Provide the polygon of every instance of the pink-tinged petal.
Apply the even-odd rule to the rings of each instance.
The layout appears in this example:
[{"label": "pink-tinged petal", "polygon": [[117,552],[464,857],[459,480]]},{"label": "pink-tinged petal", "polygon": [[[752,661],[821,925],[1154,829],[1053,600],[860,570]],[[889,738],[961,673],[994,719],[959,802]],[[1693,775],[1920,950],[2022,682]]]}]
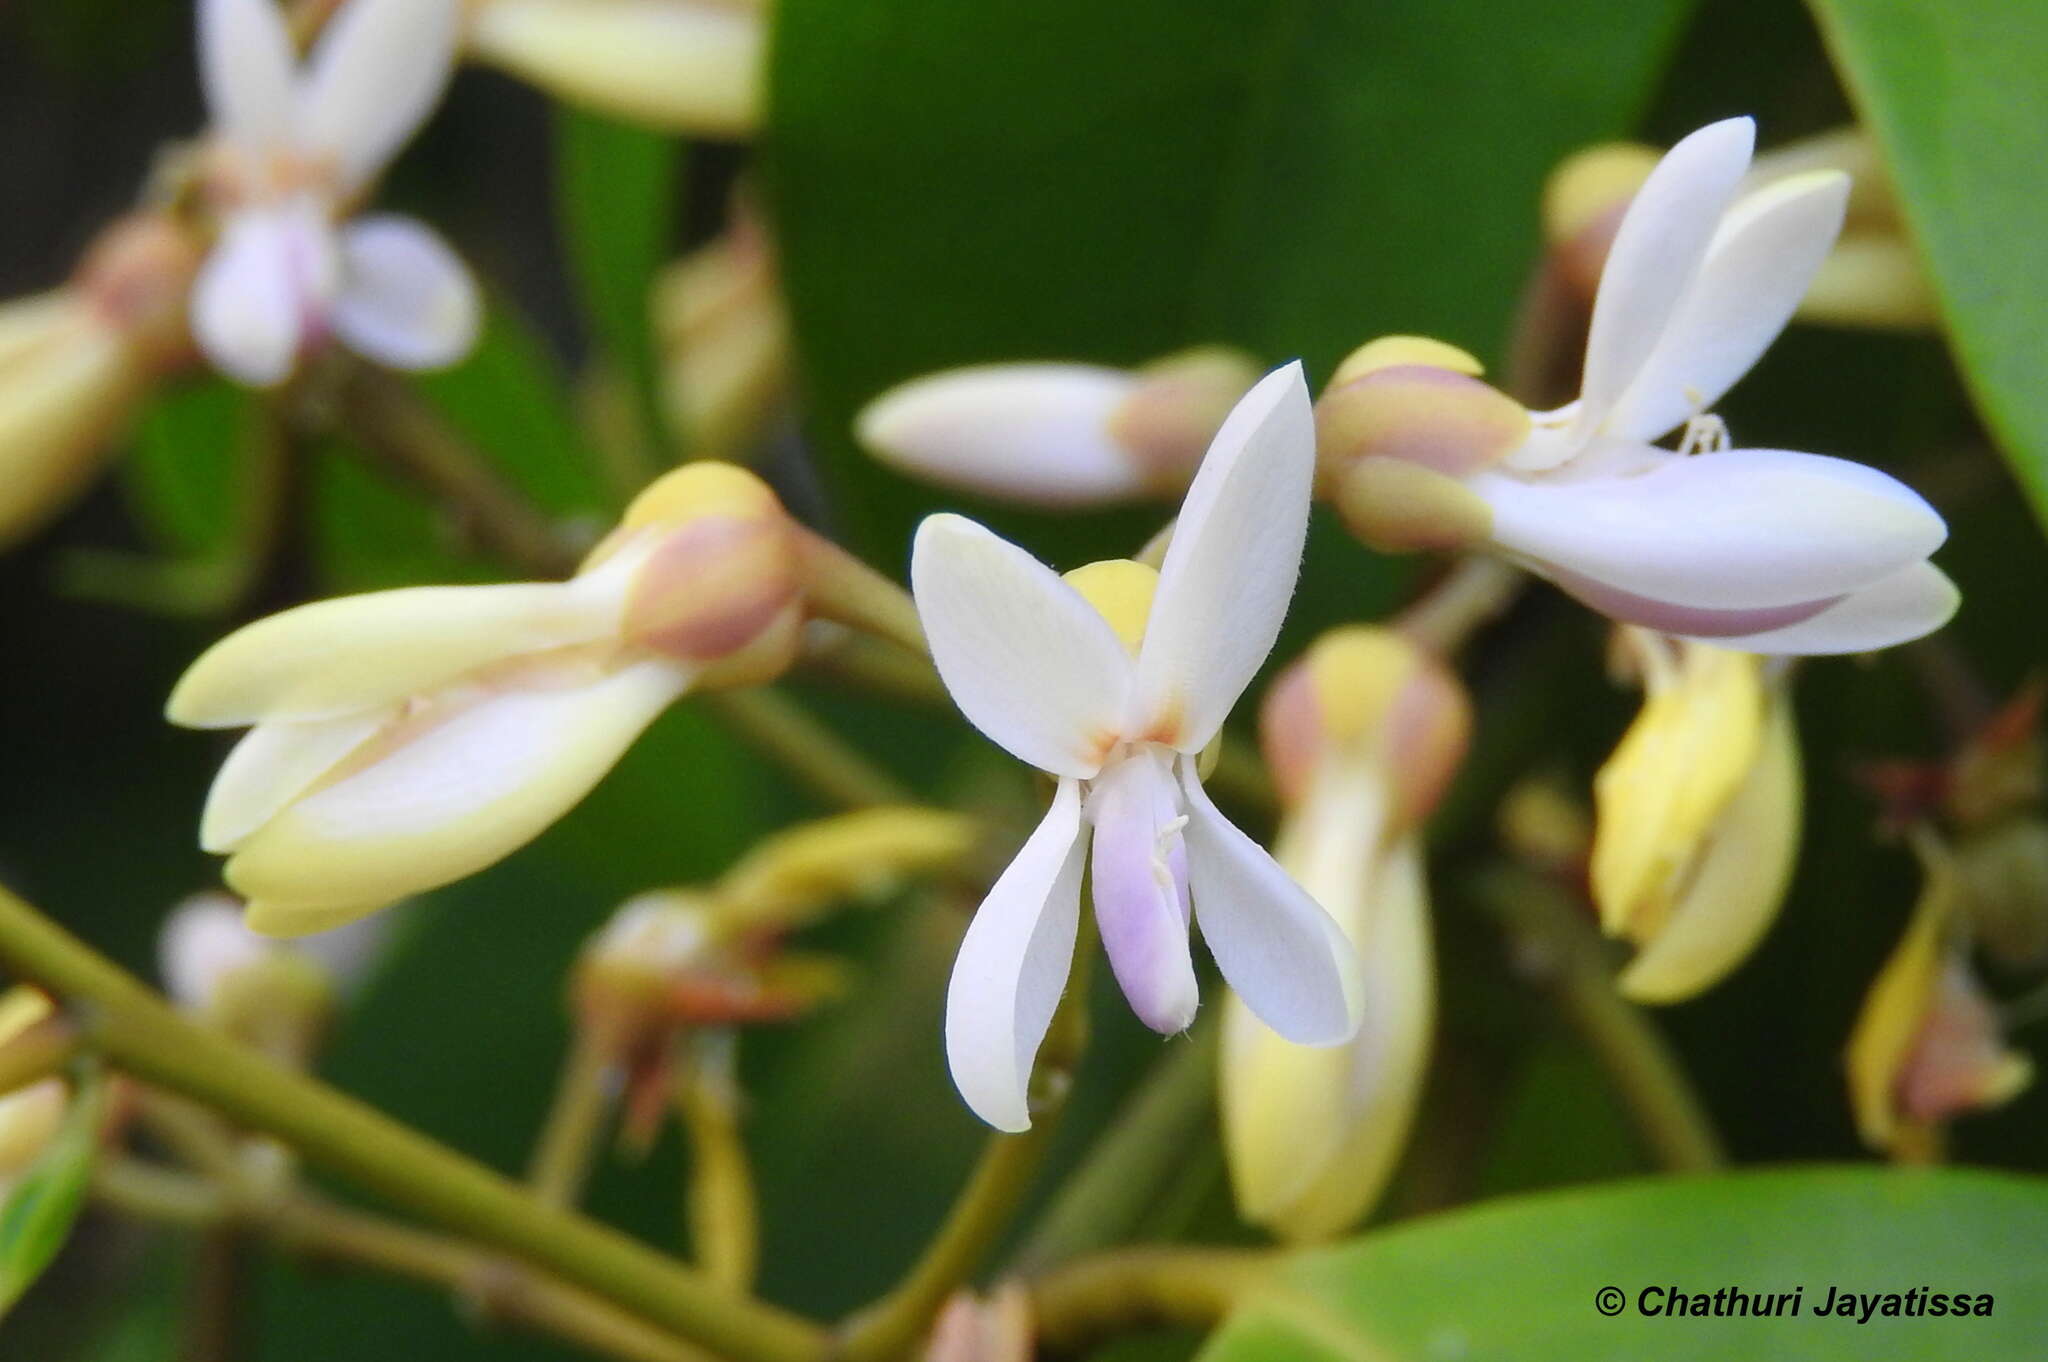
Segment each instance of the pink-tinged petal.
[{"label": "pink-tinged petal", "polygon": [[1226,819],[1202,789],[1192,756],[1180,761],[1180,776],[1189,822],[1184,832],[1195,921],[1226,981],[1258,1018],[1284,1038],[1305,1045],[1339,1045],[1354,1035],[1362,1014],[1361,983],[1348,939],[1334,921],[1267,853]]},{"label": "pink-tinged petal", "polygon": [[247,211],[232,215],[194,282],[190,320],[195,340],[216,368],[237,382],[256,387],[273,387],[291,375],[301,348],[320,326],[334,277],[334,246],[330,230],[301,202],[279,208]]},{"label": "pink-tinged petal", "polygon": [[1646,599],[1716,610],[1753,610],[1827,600],[1868,586],[1928,556],[1946,537],[1946,526],[1934,510],[1902,484],[1870,468],[1839,459],[1781,450],[1737,449],[1687,457],[1646,449],[1643,470],[1616,476],[1528,479],[1488,472],[1467,483],[1492,508],[1494,542],[1542,569],[1591,580]]},{"label": "pink-tinged petal", "polygon": [[1092,893],[1098,930],[1118,983],[1140,1020],[1162,1034],[1178,1033],[1192,1024],[1199,999],[1189,946],[1188,869],[1182,838],[1180,800],[1168,749],[1140,750],[1112,761],[1091,785],[1086,812],[1093,826]]},{"label": "pink-tinged petal", "polygon": [[1027,764],[1061,775],[1092,778],[1117,736],[1130,683],[1130,661],[1110,624],[1073,587],[1027,553],[964,517],[942,513],[927,518],[917,530],[910,567],[913,593],[937,669],[961,712],[987,737]]},{"label": "pink-tinged petal", "polygon": [[202,89],[214,131],[242,147],[261,148],[289,142],[294,130],[294,51],[282,11],[273,0],[200,0],[197,12],[197,42]]},{"label": "pink-tinged petal", "polygon": [[502,859],[555,822],[591,790],[653,719],[688,688],[689,674],[665,661],[646,661],[597,676],[586,683],[511,687],[454,704],[445,718],[427,714],[416,731],[378,739],[391,747],[368,764],[294,802],[240,846],[224,872],[229,886],[251,901],[251,927],[266,934],[295,934],[334,927],[410,895],[457,880]]},{"label": "pink-tinged petal", "polygon": [[1239,401],[1214,438],[1188,492],[1164,560],[1137,665],[1136,736],[1154,737],[1183,752],[1197,752],[1208,744],[1275,645],[1296,582],[1307,532],[1315,459],[1314,414],[1301,366],[1297,361],[1268,374]]},{"label": "pink-tinged petal", "polygon": [[1785,179],[1744,197],[1724,218],[1705,259],[1654,348],[1608,418],[1605,430],[1618,437],[1653,440],[1708,409],[1754,364],[1789,321],[1830,250],[1841,227],[1850,185],[1840,172],[1821,171]]},{"label": "pink-tinged petal", "polygon": [[335,156],[346,187],[354,190],[374,178],[425,121],[439,101],[453,72],[458,34],[458,0],[347,0],[330,20],[310,58],[298,112],[303,143]]},{"label": "pink-tinged petal", "polygon": [[170,721],[189,727],[233,727],[275,720],[310,721],[341,717],[392,704],[497,661],[603,639],[619,630],[634,559],[623,557],[566,583],[401,588],[305,604],[245,626],[214,645],[180,679],[166,708]]},{"label": "pink-tinged petal", "polygon": [[1947,623],[1960,605],[1960,594],[1951,580],[1938,568],[1923,561],[1840,599],[1802,620],[1771,629],[1708,641],[1745,651],[1785,655],[1823,655],[1867,652],[1899,645],[1930,634]]},{"label": "pink-tinged petal", "polygon": [[1653,352],[1706,255],[1721,218],[1747,169],[1754,142],[1754,122],[1747,117],[1725,120],[1700,129],[1679,142],[1660,161],[1628,207],[1604,266],[1589,331],[1577,431],[1588,436],[1604,428],[1606,419]]},{"label": "pink-tinged petal", "polygon": [[419,371],[444,367],[461,360],[475,344],[480,324],[480,303],[475,286],[461,260],[434,232],[410,218],[382,215],[362,218],[345,225],[341,233],[341,284],[332,308],[331,321],[335,333],[355,352],[394,368]]},{"label": "pink-tinged petal", "polygon": [[1084,842],[1081,836],[1081,800],[1077,781],[1061,780],[1048,812],[981,903],[962,941],[949,983],[945,1023],[949,1067],[963,1099],[980,1118],[1001,1131],[1016,1132],[1030,1128],[1028,1089],[1033,1062],[1066,984],[1077,931]]},{"label": "pink-tinged petal", "polygon": [[855,424],[857,437],[877,458],[911,477],[989,497],[1055,508],[1106,504],[1146,495],[1145,468],[1112,436],[1111,421],[1141,382],[1129,371],[1080,364],[1019,363],[976,366],[926,375],[890,389],[864,408]]},{"label": "pink-tinged petal", "polygon": [[260,723],[241,739],[226,758],[209,791],[201,821],[200,844],[206,852],[229,853],[327,774],[395,717],[396,708],[385,708],[323,721]]}]

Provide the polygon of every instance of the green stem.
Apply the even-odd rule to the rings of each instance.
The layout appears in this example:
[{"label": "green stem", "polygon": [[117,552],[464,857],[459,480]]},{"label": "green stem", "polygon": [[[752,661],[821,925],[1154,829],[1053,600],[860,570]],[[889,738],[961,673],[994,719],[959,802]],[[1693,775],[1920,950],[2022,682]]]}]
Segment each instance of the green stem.
[{"label": "green stem", "polygon": [[822,800],[851,809],[914,803],[913,796],[896,778],[789,697],[767,688],[708,692],[699,699],[759,752],[780,764]]},{"label": "green stem", "polygon": [[647,1320],[741,1362],[816,1362],[825,1355],[826,1338],[812,1324],[765,1304],[732,1298],[696,1272],[596,1222],[540,1204],[514,1183],[321,1083],[267,1062],[244,1047],[181,1016],[125,973],[6,891],[0,891],[0,963],[99,1013],[92,1040],[118,1066],[293,1145],[313,1161],[484,1245],[548,1271]]},{"label": "green stem", "polygon": [[1527,959],[1535,961],[1556,1004],[1601,1065],[1630,1114],[1649,1153],[1665,1171],[1708,1172],[1724,1166],[1727,1160],[1706,1110],[1657,1026],[1615,990],[1607,949],[1580,904],[1555,883],[1524,871],[1504,868],[1484,873],[1475,884],[1479,899],[1507,925]]},{"label": "green stem", "polygon": [[550,1108],[529,1167],[528,1184],[537,1200],[554,1207],[569,1208],[577,1205],[588,1177],[594,1151],[612,1104],[608,1087],[612,1050],[591,1026],[576,1026]]},{"label": "green stem", "polygon": [[845,1362],[890,1362],[903,1357],[923,1338],[948,1297],[973,1275],[1010,1223],[1053,1136],[1087,1038],[1086,997],[1096,934],[1086,925],[1077,935],[1073,966],[1066,989],[1038,1055],[1032,1078],[1031,1127],[1022,1133],[992,1135],[974,1171],[940,1229],[904,1279],[884,1297],[848,1320],[841,1330],[841,1347],[834,1357]]},{"label": "green stem", "polygon": [[1040,1343],[1060,1353],[1077,1353],[1104,1339],[1145,1327],[1170,1326],[1210,1329],[1267,1279],[1277,1258],[1272,1252],[1209,1249],[1132,1249],[1097,1255],[1047,1273],[1029,1283]]},{"label": "green stem", "polygon": [[1204,1013],[1186,1039],[1153,1067],[1140,1087],[1126,1099],[1105,1134],[1097,1139],[1084,1161],[1065,1180],[1013,1260],[1015,1271],[1029,1275],[1071,1258],[1125,1241],[1171,1181],[1186,1154],[1191,1133],[1212,1118],[1220,1027],[1213,1013]]},{"label": "green stem", "polygon": [[930,656],[919,617],[908,591],[843,548],[807,530],[800,539],[807,597],[813,613],[893,643],[920,657]]}]

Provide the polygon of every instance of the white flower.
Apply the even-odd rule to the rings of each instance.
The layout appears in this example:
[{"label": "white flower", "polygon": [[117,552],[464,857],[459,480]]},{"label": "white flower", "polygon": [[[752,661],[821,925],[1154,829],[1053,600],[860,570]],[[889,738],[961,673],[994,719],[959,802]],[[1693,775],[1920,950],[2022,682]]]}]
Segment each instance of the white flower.
[{"label": "white flower", "polygon": [[[1365,374],[1324,400],[1345,405],[1344,423],[1324,413],[1330,429],[1371,430],[1378,444],[1324,454],[1357,458],[1337,496],[1356,527],[1362,519],[1412,545],[1486,541],[1612,618],[1759,654],[1858,652],[1903,642],[1941,626],[1958,603],[1952,583],[1925,559],[1947,535],[1941,517],[1905,485],[1866,466],[1806,452],[1724,448],[1719,423],[1704,415],[1781,331],[1830,248],[1842,221],[1849,180],[1834,170],[1793,175],[1737,198],[1753,145],[1754,125],[1744,117],[1714,124],[1687,137],[1663,158],[1628,208],[1606,262],[1595,302],[1579,399],[1556,410],[1531,414],[1525,432],[1488,447],[1454,438],[1463,428],[1507,429],[1492,416],[1500,398],[1468,375],[1401,364]],[[1684,425],[1688,437],[1677,451],[1649,443]]]},{"label": "white flower", "polygon": [[1077,930],[1084,854],[1091,850],[1096,920],[1116,978],[1140,1019],[1163,1033],[1186,1028],[1198,1004],[1187,930],[1196,921],[1228,984],[1277,1032],[1300,1043],[1339,1044],[1355,1030],[1360,1007],[1344,934],[1265,852],[1222,816],[1202,789],[1196,761],[1274,644],[1295,582],[1306,533],[1314,456],[1311,408],[1298,364],[1264,378],[1225,420],[1190,489],[1160,572],[1125,562],[1093,565],[1065,578],[975,523],[953,515],[931,516],[918,530],[912,561],[913,588],[939,673],[970,722],[1013,755],[1059,780],[1050,809],[981,905],[963,940],[950,983],[945,1031],[952,1074],[968,1104],[989,1124],[1011,1132],[1029,1127],[1027,1087],[1033,1062],[1065,983]]},{"label": "white flower", "polygon": [[453,67],[458,18],[455,0],[351,0],[336,12],[303,68],[296,62],[283,15],[270,0],[199,0],[201,80],[211,117],[205,192],[220,217],[220,234],[195,283],[191,312],[193,336],[218,369],[247,385],[272,386],[289,377],[301,352],[333,336],[370,359],[399,368],[422,369],[451,364],[471,348],[479,322],[476,290],[460,261],[432,231],[408,218],[377,214],[344,222],[347,212],[439,101]]}]

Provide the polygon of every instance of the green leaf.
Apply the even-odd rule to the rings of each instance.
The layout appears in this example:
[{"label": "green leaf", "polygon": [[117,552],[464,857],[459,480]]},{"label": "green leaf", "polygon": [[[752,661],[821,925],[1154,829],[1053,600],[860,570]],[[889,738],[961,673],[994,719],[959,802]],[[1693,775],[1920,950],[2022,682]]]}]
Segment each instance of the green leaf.
[{"label": "green leaf", "polygon": [[650,309],[650,287],[674,246],[684,162],[681,145],[675,139],[559,104],[554,111],[558,210],[571,272],[590,327],[592,345],[628,379],[653,448],[663,444],[665,427]]},{"label": "green leaf", "polygon": [[1864,122],[1883,147],[1909,224],[1923,252],[1966,380],[2040,517],[2048,518],[2048,396],[2038,376],[2048,333],[2042,323],[2042,299],[2048,296],[2048,235],[2040,231],[2040,176],[2048,160],[2048,93],[2040,74],[2048,65],[2048,8],[2000,0],[1812,0],[1826,39]]},{"label": "green leaf", "polygon": [[15,1181],[0,1204],[0,1314],[4,1314],[49,1265],[64,1244],[81,1209],[99,1142],[103,1086],[96,1071],[80,1083],[56,1135],[31,1167]]},{"label": "green leaf", "polygon": [[[2040,1227],[2048,1217],[2048,1181],[1965,1170],[1885,1169],[1863,1167],[1793,1169],[1713,1178],[1652,1180],[1512,1200],[1426,1220],[1296,1259],[1271,1286],[1241,1305],[1200,1354],[1201,1362],[1354,1362],[1445,1357],[1573,1362],[1621,1359],[1799,1358],[1803,1362],[1995,1362],[2039,1357],[2042,1294],[2048,1290],[2048,1260],[2038,1252]],[[1918,1291],[1991,1297],[1990,1317],[1820,1316],[1831,1289],[1866,1295]],[[1645,1315],[1645,1291],[1713,1293],[1723,1288],[1773,1295],[1798,1291],[1797,1313],[1768,1317]],[[1602,1314],[1595,1297],[1607,1287],[1623,1293],[1619,1315]]]},{"label": "green leaf", "polygon": [[1572,148],[1629,131],[1691,6],[1688,0],[1598,6],[1543,0],[1515,7],[1512,22],[1483,0],[1400,5],[1315,5],[1303,0],[1129,0],[1110,21],[1088,0],[981,6],[941,0],[789,0],[780,7],[773,65],[771,193],[815,433],[868,520],[856,528],[867,551],[894,563],[915,517],[940,499],[884,477],[852,449],[846,433],[859,406],[891,383],[936,368],[980,360],[1066,357],[1133,363],[1200,341],[1238,342],[1272,361],[1302,355],[1320,375],[1353,346],[1386,331],[1428,331],[1484,353],[1496,353],[1536,246],[1538,193],[1547,171]]},{"label": "green leaf", "polygon": [[175,388],[151,404],[138,426],[132,453],[123,466],[130,502],[139,520],[169,549],[198,557],[232,553],[237,530],[245,516],[249,394],[224,380],[210,378]]}]

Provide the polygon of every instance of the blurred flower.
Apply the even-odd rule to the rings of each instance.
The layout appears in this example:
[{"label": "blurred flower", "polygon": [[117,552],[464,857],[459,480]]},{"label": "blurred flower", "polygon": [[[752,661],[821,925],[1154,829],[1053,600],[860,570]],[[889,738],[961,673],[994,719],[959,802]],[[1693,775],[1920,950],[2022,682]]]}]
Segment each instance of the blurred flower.
[{"label": "blurred flower", "polygon": [[928,517],[916,535],[911,570],[914,595],[940,676],[969,721],[1014,756],[1058,778],[1050,809],[982,903],[963,940],[949,987],[946,1023],[951,1072],[970,1108],[999,1130],[1028,1128],[1027,1081],[1066,979],[1076,937],[1084,853],[1091,846],[1095,917],[1116,978],[1140,1019],[1163,1033],[1185,1029],[1197,1008],[1197,988],[1188,940],[1191,912],[1228,983],[1278,1032],[1302,1043],[1337,1044],[1357,1026],[1358,992],[1344,935],[1268,855],[1222,816],[1203,790],[1196,762],[1273,646],[1300,565],[1313,464],[1311,413],[1298,364],[1265,377],[1225,420],[1189,492],[1160,571],[1127,560],[1094,564],[1062,577],[981,526],[953,514]]},{"label": "blurred flower", "polygon": [[967,1290],[956,1291],[936,1317],[922,1355],[923,1362],[1031,1362],[1035,1355],[1035,1322],[1029,1292],[1021,1283],[1011,1280],[998,1285],[984,1297]]},{"label": "blurred flower", "polygon": [[[1785,323],[1835,236],[1849,188],[1845,176],[1828,170],[1796,175],[1733,203],[1754,135],[1750,119],[1733,119],[1695,132],[1666,155],[1629,205],[1604,268],[1592,317],[1580,398],[1554,411],[1527,413],[1475,377],[1479,366],[1456,351],[1432,356],[1411,339],[1376,342],[1344,365],[1318,407],[1325,487],[1358,535],[1386,549],[1489,545],[1615,619],[1744,651],[1797,654],[1867,651],[1916,638],[1944,624],[1958,602],[1953,584],[1925,559],[1947,534],[1941,518],[1919,497],[1889,476],[1847,461],[1793,451],[1725,448],[1725,431],[1705,412],[1755,361]],[[1682,425],[1687,433],[1676,452],[1648,443]]]},{"label": "blurred flower", "polygon": [[[61,1128],[72,1092],[66,1079],[52,1075],[0,1096],[0,1195],[33,1166]],[[55,1010],[49,998],[39,990],[24,984],[0,994],[0,1049],[35,1025],[54,1015]]]},{"label": "blurred flower", "polygon": [[726,233],[670,267],[655,283],[653,310],[664,366],[664,390],[670,418],[698,455],[746,462],[758,444],[790,382],[790,346],[787,322],[769,236],[742,197]]},{"label": "blurred flower", "polygon": [[1949,852],[1924,828],[1914,842],[1927,880],[1903,938],[1873,982],[1856,1021],[1845,1056],[1849,1089],[1859,1134],[1870,1147],[1913,1159],[1931,1155],[1941,1127],[1958,1116],[2004,1104],[2028,1085],[2033,1073],[2028,1058],[2005,1048],[1999,1020],[1970,966],[1966,938],[1956,913],[1957,881]]},{"label": "blurred flower", "polygon": [[106,448],[146,396],[158,375],[184,357],[185,301],[200,256],[187,235],[162,214],[139,213],[117,221],[91,246],[70,283],[43,294],[0,304],[0,548],[20,539],[64,507],[98,469]]},{"label": "blurred flower", "polygon": [[1238,1204],[1245,1217],[1290,1240],[1328,1237],[1358,1220],[1378,1198],[1404,1146],[1422,1089],[1434,1019],[1434,976],[1420,828],[1462,757],[1470,726],[1469,706],[1460,684],[1443,665],[1391,630],[1352,626],[1325,635],[1275,683],[1262,709],[1262,737],[1285,811],[1274,858],[1340,924],[1358,963],[1364,1009],[1357,1035],[1344,1047],[1311,1048],[1293,1044],[1264,1026],[1235,996],[1226,1003],[1220,1096],[1225,1145]]},{"label": "blurred flower", "polygon": [[877,458],[911,476],[997,499],[1050,507],[1083,506],[1180,495],[1226,415],[1259,376],[1251,357],[1223,347],[1201,347],[1169,356],[1132,371],[1070,362],[988,364],[944,371],[903,383],[870,402],[857,419],[857,437]]},{"label": "blurred flower", "polygon": [[[1938,325],[1938,313],[1932,290],[1904,227],[1888,172],[1871,139],[1859,128],[1847,127],[1802,139],[1757,157],[1739,189],[1752,194],[1795,176],[1822,170],[1844,172],[1852,178],[1843,230],[1799,302],[1796,315],[1800,320],[1827,325],[1925,330]],[[1545,185],[1544,232],[1559,266],[1580,296],[1591,301],[1622,216],[1660,158],[1655,148],[1633,143],[1611,143],[1588,148],[1562,162]]]},{"label": "blurred flower", "polygon": [[1623,626],[1620,639],[1640,673],[1647,693],[1642,710],[1595,780],[1597,816],[1591,859],[1591,887],[1605,932],[1634,942],[1639,952],[1617,981],[1621,992],[1639,1002],[1677,1002],[1709,988],[1745,959],[1774,920],[1790,881],[1799,842],[1801,803],[1799,759],[1790,698],[1768,659]]},{"label": "blurred flower", "polygon": [[699,462],[671,472],[645,490],[568,582],[400,589],[313,603],[247,626],[213,646],[182,677],[167,707],[172,722],[203,728],[254,726],[225,762],[208,799],[200,834],[206,849],[233,854],[224,876],[249,901],[248,924],[263,934],[294,935],[337,926],[404,897],[474,873],[524,844],[577,803],[661,711],[688,690],[754,684],[778,674],[795,658],[803,616],[792,522],[765,483],[732,465]]},{"label": "blurred flower", "polygon": [[563,99],[665,131],[715,137],[745,138],[759,123],[765,72],[767,6],[763,0],[469,0],[468,44],[475,57],[529,81]]},{"label": "blurred flower", "polygon": [[454,253],[426,227],[408,218],[378,214],[343,222],[352,205],[438,103],[452,69],[458,25],[457,0],[349,0],[333,15],[305,66],[297,65],[284,17],[271,0],[201,0],[198,11],[202,84],[213,124],[202,152],[200,197],[219,224],[219,235],[199,273],[191,300],[191,332],[215,367],[240,382],[266,388],[288,379],[301,353],[333,336],[369,359],[408,370],[453,363],[469,350],[477,332],[479,307],[473,283]]}]

